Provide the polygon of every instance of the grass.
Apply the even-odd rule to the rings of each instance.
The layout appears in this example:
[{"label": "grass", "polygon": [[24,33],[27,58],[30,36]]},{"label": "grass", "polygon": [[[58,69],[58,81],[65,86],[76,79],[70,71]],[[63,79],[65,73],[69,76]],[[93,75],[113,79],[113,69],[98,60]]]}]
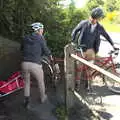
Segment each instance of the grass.
[{"label": "grass", "polygon": [[56,108],[55,113],[58,119],[59,120],[65,120],[66,115],[65,110],[65,106],[63,105],[58,105]]},{"label": "grass", "polygon": [[108,32],[120,32],[120,24],[111,23],[106,21],[102,21],[101,23]]}]

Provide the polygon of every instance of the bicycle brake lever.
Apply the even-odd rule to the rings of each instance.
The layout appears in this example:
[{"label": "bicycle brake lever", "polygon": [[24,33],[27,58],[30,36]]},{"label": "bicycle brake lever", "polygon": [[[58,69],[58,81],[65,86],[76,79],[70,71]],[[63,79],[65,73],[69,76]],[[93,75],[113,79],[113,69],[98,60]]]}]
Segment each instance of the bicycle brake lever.
[{"label": "bicycle brake lever", "polygon": [[115,53],[115,55],[118,55],[118,53]]},{"label": "bicycle brake lever", "polygon": [[116,51],[111,50],[108,54],[110,54],[110,55],[114,53]]},{"label": "bicycle brake lever", "polygon": [[115,51],[119,51],[120,49],[118,48],[114,48]]}]

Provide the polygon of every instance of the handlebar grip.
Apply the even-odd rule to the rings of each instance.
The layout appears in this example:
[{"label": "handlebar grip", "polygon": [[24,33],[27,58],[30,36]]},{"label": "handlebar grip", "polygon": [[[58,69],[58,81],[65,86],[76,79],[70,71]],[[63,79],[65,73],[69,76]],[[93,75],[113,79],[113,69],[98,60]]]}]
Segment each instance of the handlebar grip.
[{"label": "handlebar grip", "polygon": [[115,55],[118,55],[118,53],[115,53]]},{"label": "handlebar grip", "polygon": [[115,54],[113,55],[118,55],[119,53],[119,48],[114,48],[114,50],[111,50],[108,54],[110,55]]},{"label": "handlebar grip", "polygon": [[119,48],[114,48],[114,50],[119,50]]}]

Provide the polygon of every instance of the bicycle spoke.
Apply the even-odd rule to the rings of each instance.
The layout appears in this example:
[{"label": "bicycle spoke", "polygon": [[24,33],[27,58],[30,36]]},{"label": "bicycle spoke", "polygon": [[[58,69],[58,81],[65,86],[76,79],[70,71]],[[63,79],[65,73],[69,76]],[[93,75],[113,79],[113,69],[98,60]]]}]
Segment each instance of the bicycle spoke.
[{"label": "bicycle spoke", "polygon": [[[56,68],[56,65],[55,67],[56,64],[55,65],[51,65],[50,63],[45,60],[42,61],[42,62],[44,74],[44,78],[46,87],[46,90],[50,88],[55,88],[55,90],[61,78],[60,74],[60,70],[58,71],[57,72],[55,68]],[[59,67],[57,63],[57,68]]]},{"label": "bicycle spoke", "polygon": [[[106,85],[110,91],[111,90],[112,92],[119,93],[120,93],[120,83],[117,82],[110,78],[106,76],[104,76]],[[115,70],[116,68],[116,72],[113,72],[113,68],[111,66],[108,70],[108,71],[118,76],[120,76],[120,70],[119,66],[116,65],[115,68],[116,66]]]}]

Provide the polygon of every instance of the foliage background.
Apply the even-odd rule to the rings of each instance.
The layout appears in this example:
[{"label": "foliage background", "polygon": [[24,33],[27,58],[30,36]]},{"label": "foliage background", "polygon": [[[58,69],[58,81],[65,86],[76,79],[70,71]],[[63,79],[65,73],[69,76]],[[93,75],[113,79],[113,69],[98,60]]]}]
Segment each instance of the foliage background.
[{"label": "foliage background", "polygon": [[[75,0],[71,0],[71,3],[67,6],[69,7],[64,7],[60,2],[61,0],[4,0],[0,0],[0,35],[21,43],[23,36],[27,33],[28,29],[28,26],[32,23],[38,21],[42,22],[45,26],[45,34],[44,32],[45,37],[48,42],[48,44],[52,51],[54,56],[63,57],[63,49],[66,44],[71,40],[71,33],[73,28],[83,19],[87,19],[92,8],[99,6],[103,8],[108,15],[107,14],[107,19],[105,19],[103,23],[114,22],[117,24],[119,23],[120,25],[120,15],[116,14],[112,14],[116,12],[114,11],[119,11],[120,9],[120,1],[118,0],[89,0],[84,8],[79,8],[79,9],[75,7]],[[62,0],[63,1],[65,1],[66,0]]]}]

